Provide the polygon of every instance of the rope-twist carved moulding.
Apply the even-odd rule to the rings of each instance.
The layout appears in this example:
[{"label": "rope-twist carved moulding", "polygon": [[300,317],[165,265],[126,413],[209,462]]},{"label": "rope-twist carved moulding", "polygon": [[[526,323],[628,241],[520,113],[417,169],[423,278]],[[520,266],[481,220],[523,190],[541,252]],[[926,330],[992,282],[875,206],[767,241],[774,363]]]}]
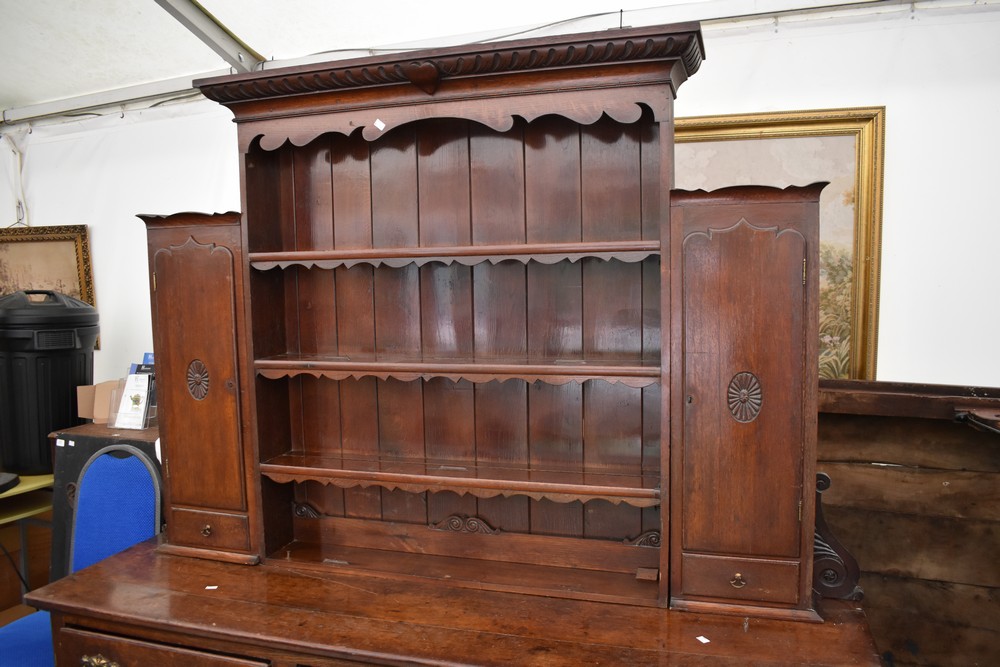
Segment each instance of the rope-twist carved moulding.
[{"label": "rope-twist carved moulding", "polygon": [[738,422],[745,423],[753,421],[760,413],[762,402],[762,392],[759,380],[752,372],[739,372],[732,378],[727,391],[728,404],[731,414]]},{"label": "rope-twist carved moulding", "polygon": [[201,360],[196,359],[191,361],[188,367],[186,376],[188,389],[193,398],[200,401],[206,397],[209,390],[210,379],[207,367]]}]

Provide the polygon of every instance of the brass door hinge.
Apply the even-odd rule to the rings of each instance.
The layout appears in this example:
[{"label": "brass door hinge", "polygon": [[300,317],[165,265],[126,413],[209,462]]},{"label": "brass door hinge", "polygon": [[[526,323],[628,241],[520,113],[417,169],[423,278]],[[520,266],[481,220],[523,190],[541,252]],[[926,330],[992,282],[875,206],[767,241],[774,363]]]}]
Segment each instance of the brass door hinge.
[{"label": "brass door hinge", "polygon": [[803,257],[802,268],[802,284],[806,286],[807,280],[807,259]]},{"label": "brass door hinge", "polygon": [[801,499],[798,503],[798,520],[801,524],[802,521],[803,503]]}]

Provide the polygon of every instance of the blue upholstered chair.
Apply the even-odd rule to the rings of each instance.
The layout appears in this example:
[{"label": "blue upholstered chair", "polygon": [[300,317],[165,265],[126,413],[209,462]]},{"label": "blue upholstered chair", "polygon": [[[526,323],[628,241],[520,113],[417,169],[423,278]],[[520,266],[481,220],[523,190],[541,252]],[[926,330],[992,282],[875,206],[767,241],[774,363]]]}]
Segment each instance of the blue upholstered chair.
[{"label": "blue upholstered chair", "polygon": [[[71,544],[70,571],[77,571],[125,549],[158,533],[160,525],[160,477],[157,465],[138,449],[127,445],[110,445],[98,450],[82,467],[78,483],[70,536]],[[47,667],[54,664],[53,646],[49,613],[39,610],[0,628],[0,667]]]}]

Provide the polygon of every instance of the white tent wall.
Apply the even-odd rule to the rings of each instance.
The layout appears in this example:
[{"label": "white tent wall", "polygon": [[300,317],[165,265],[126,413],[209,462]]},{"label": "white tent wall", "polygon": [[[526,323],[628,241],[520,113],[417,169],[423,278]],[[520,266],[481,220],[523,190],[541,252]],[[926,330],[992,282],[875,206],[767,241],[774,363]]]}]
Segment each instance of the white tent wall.
[{"label": "white tent wall", "polygon": [[0,227],[6,227],[24,224],[23,211],[19,204],[22,197],[20,179],[20,154],[12,140],[7,135],[0,135]]},{"label": "white tent wall", "polygon": [[[1000,222],[992,195],[1000,180],[1000,90],[1000,8],[990,3],[935,3],[889,6],[878,12],[857,10],[784,16],[776,21],[718,22],[704,25],[707,59],[698,73],[681,88],[676,109],[679,116],[870,106],[886,106],[886,139],[881,290],[877,367],[879,380],[1000,386],[1000,356],[992,351],[1000,335],[1000,315],[994,305],[1000,244]],[[23,185],[31,226],[87,224],[90,228],[96,294],[102,329],[102,348],[95,355],[95,380],[116,379],[152,345],[144,228],[134,214],[238,210],[239,204],[236,134],[228,110],[201,100],[38,127],[28,134],[19,127],[15,141],[23,156]],[[642,11],[642,24],[674,20]],[[570,23],[559,27],[564,33],[593,28]]]},{"label": "white tent wall", "polygon": [[75,122],[37,127],[19,140],[23,157],[23,188],[32,227],[85,224],[89,229],[95,296],[101,325],[100,349],[95,352],[94,381],[114,379],[126,375],[130,363],[141,361],[144,352],[152,350],[152,339],[145,227],[135,214],[189,211],[213,212],[239,210],[239,167],[235,129],[230,112],[214,103],[202,102],[117,113]]},{"label": "white tent wall", "polygon": [[680,89],[676,109],[678,116],[875,106],[886,107],[885,168],[877,374],[879,380],[1000,387],[1000,355],[995,352],[1000,335],[1000,310],[996,306],[1000,272],[1000,215],[993,199],[1000,177],[1000,5],[974,8],[916,3],[889,8],[880,14],[841,11],[821,21],[802,16],[744,28],[729,23],[705,28],[706,60],[697,74]]}]

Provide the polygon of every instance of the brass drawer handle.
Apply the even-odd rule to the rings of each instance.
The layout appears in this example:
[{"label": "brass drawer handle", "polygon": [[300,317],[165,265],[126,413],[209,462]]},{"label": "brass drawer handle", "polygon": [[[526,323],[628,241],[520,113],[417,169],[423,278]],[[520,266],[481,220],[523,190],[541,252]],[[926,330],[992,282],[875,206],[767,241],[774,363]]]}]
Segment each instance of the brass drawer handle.
[{"label": "brass drawer handle", "polygon": [[739,589],[745,586],[747,583],[742,574],[740,573],[736,573],[733,579],[731,579],[729,583],[735,588]]},{"label": "brass drawer handle", "polygon": [[109,660],[100,654],[93,656],[89,656],[85,655],[81,657],[80,665],[84,667],[120,667],[119,663]]},{"label": "brass drawer handle", "polygon": [[211,536],[212,532],[212,526],[207,524],[201,530],[201,535],[207,538],[207,537]]}]

